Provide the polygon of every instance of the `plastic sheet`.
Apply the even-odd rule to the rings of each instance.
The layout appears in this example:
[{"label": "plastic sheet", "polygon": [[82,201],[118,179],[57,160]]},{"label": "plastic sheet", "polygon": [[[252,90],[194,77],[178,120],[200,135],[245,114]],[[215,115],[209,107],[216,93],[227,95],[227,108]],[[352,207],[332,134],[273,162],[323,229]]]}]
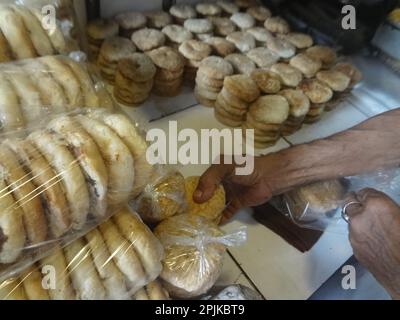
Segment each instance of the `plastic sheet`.
[{"label": "plastic sheet", "polygon": [[76,240],[64,248],[58,248],[34,265],[23,271],[16,277],[8,279],[0,285],[0,299],[26,299],[33,300],[42,299],[65,300],[82,299],[86,300],[103,299],[168,299],[168,294],[160,283],[156,280],[161,271],[161,260],[163,256],[163,250],[159,241],[142,221],[137,214],[126,207],[117,212],[113,217],[88,233],[85,237]]},{"label": "plastic sheet", "polygon": [[[0,139],[0,281],[42,257],[55,245],[64,245],[84,235],[92,228],[105,220],[117,210],[128,203],[139,187],[135,174],[141,166],[140,162],[135,162],[136,157],[146,150],[136,147],[146,145],[133,123],[123,113],[113,113],[98,109],[86,109],[48,118],[38,127],[26,129],[22,138],[9,133]],[[141,179],[147,179],[142,174]]]},{"label": "plastic sheet", "polygon": [[205,293],[213,286],[220,275],[222,269],[225,251],[227,246],[237,246],[246,241],[247,235],[245,227],[240,229],[230,234],[225,234],[213,223],[200,216],[183,214],[168,218],[159,224],[154,230],[155,234],[160,240],[164,247],[165,251],[165,257],[163,261],[163,269],[160,277],[164,282],[166,288],[172,297],[183,298],[197,297]]},{"label": "plastic sheet", "polygon": [[74,59],[62,56],[51,56],[24,60],[0,65],[0,116],[1,128],[3,132],[21,129],[34,124],[50,114],[70,111],[77,108],[86,107],[102,107],[112,110],[114,106],[112,100],[99,77],[84,63],[80,52],[71,54]]}]

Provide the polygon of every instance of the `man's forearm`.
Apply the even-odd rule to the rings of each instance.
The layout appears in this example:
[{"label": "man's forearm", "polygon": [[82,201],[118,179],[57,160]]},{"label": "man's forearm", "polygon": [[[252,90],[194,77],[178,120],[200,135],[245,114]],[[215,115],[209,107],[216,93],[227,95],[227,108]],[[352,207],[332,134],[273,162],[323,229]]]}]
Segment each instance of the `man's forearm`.
[{"label": "man's forearm", "polygon": [[[359,174],[365,172],[370,172],[382,168],[394,167],[400,165],[400,109],[396,109],[368,120],[348,130],[320,140],[305,144],[299,145],[265,157],[266,165],[273,163],[272,167],[279,168],[274,170],[275,179],[279,179],[277,194],[291,188],[316,181]],[[281,174],[279,178],[275,174]]]}]

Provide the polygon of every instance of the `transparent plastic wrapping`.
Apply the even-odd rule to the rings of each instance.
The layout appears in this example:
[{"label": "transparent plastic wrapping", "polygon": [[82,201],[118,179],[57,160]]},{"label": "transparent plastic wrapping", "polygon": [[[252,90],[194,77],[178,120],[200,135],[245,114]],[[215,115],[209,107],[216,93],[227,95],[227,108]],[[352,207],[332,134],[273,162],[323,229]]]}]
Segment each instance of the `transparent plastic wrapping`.
[{"label": "transparent plastic wrapping", "polygon": [[80,33],[76,15],[73,4],[71,0],[18,0],[12,1],[4,0],[0,5],[0,63],[9,61],[61,54],[68,54],[74,51],[80,50],[80,46],[82,41],[79,37]]},{"label": "transparent plastic wrapping", "polygon": [[220,275],[227,246],[237,246],[246,241],[247,235],[245,226],[230,234],[224,234],[215,224],[200,216],[183,214],[168,218],[159,224],[154,230],[155,234],[160,240],[164,247],[165,255],[163,262],[163,269],[160,277],[164,282],[165,287],[172,297],[183,298],[197,297],[205,293],[213,286]]},{"label": "transparent plastic wrapping", "polygon": [[34,124],[49,114],[54,113],[67,112],[77,108],[88,107],[94,108],[101,107],[112,110],[115,106],[103,83],[93,70],[83,61],[82,53],[76,52],[69,57],[61,56],[50,56],[0,64],[0,119],[2,132],[20,129]]},{"label": "transparent plastic wrapping", "polygon": [[[23,136],[10,134],[3,135],[0,140],[0,281],[42,257],[55,245],[64,245],[85,234],[130,201],[140,187],[138,179],[135,175],[143,164],[135,159],[146,150],[136,147],[145,144],[132,121],[121,113],[114,113],[101,109],[82,109],[68,113],[45,118],[42,125],[26,129]],[[142,171],[141,179],[147,180]]]},{"label": "transparent plastic wrapping", "polygon": [[372,188],[385,193],[398,203],[400,203],[400,168],[386,169],[379,170],[373,173],[369,173],[333,180],[313,183],[288,192],[281,196],[272,199],[271,203],[282,212],[289,217],[297,224],[302,227],[318,230],[340,233],[348,233],[348,225],[342,215],[346,197],[351,192],[357,192],[365,188]]},{"label": "transparent plastic wrapping", "polygon": [[152,179],[145,186],[143,192],[139,195],[134,204],[135,209],[141,216],[146,223],[157,223],[167,218],[184,212],[186,205],[185,179],[179,171],[169,171],[163,167],[159,166],[153,173]]},{"label": "transparent plastic wrapping", "polygon": [[64,300],[88,300],[109,299],[116,300],[139,299],[168,299],[168,293],[157,280],[162,268],[163,249],[161,244],[136,213],[125,207],[117,212],[114,216],[82,237],[63,248],[58,247],[49,255],[23,271],[15,277],[5,280],[0,286],[0,299],[18,299],[37,300],[41,299]]}]

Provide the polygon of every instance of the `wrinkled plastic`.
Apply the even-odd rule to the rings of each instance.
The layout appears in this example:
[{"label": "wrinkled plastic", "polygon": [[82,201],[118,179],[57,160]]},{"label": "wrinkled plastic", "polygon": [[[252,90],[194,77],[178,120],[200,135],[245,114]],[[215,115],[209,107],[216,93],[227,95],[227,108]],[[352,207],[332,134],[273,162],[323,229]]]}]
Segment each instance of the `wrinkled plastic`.
[{"label": "wrinkled plastic", "polygon": [[2,24],[0,28],[2,31],[2,43],[4,55],[0,55],[0,62],[25,59],[51,55],[64,54],[68,54],[81,49],[84,40],[79,38],[81,33],[79,27],[75,10],[71,0],[4,0],[0,7],[0,16],[7,18],[7,23]]},{"label": "wrinkled plastic", "polygon": [[[0,114],[1,130],[4,132],[21,129],[36,123],[50,114],[70,111],[79,108],[86,107],[97,108],[102,107],[111,110],[115,107],[103,83],[93,70],[84,62],[78,62],[70,57],[60,56],[49,56],[39,58],[23,60],[22,61],[0,64]],[[80,55],[77,53],[70,56],[80,59]]]},{"label": "wrinkled plastic", "polygon": [[165,257],[163,261],[163,270],[160,277],[164,280],[165,286],[172,297],[185,298],[197,297],[205,293],[213,286],[220,275],[227,246],[238,246],[245,242],[247,237],[246,228],[241,228],[236,231],[229,234],[225,234],[213,223],[200,216],[183,214],[168,218],[159,224],[154,231],[156,235],[160,240],[164,247],[165,253]]},{"label": "wrinkled plastic", "polygon": [[185,187],[185,180],[181,173],[177,171],[169,171],[163,167],[159,167],[154,173],[150,182],[145,185],[143,192],[138,197],[134,204],[135,208],[146,223],[157,223],[169,217],[183,212],[186,208]]},{"label": "wrinkled plastic", "polygon": [[59,247],[49,255],[16,276],[8,279],[0,284],[0,299],[23,299],[34,300],[39,299],[66,300],[123,299],[168,299],[168,294],[157,279],[161,271],[161,260],[163,256],[163,250],[159,241],[142,221],[137,214],[127,207],[117,212],[114,216],[86,235],[63,248]]},{"label": "wrinkled plastic", "polygon": [[130,201],[142,187],[143,181],[151,178],[134,174],[141,170],[143,164],[135,160],[146,152],[145,142],[130,119],[122,113],[110,112],[104,109],[87,109],[78,110],[65,114],[48,117],[38,125],[24,129],[23,135],[7,134],[0,136],[0,281],[21,270],[46,254],[56,245],[62,246],[84,235]]},{"label": "wrinkled plastic", "polygon": [[[339,180],[334,180],[314,183],[289,192],[279,197],[272,199],[271,203],[299,226],[316,230],[347,234],[348,232],[348,224],[343,217],[343,209],[346,204],[346,196],[351,192],[357,192],[365,188],[372,188],[385,193],[398,203],[400,203],[400,168],[376,170],[376,172],[347,177]],[[309,193],[307,197],[301,197],[305,192]]]}]

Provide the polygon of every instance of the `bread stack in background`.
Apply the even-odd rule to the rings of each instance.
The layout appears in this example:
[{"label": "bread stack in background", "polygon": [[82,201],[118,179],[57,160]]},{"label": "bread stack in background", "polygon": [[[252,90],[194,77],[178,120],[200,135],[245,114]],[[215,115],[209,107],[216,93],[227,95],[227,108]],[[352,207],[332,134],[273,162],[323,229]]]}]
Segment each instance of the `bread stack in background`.
[{"label": "bread stack in background", "polygon": [[88,23],[86,28],[87,32],[88,45],[90,50],[89,54],[91,59],[96,60],[98,56],[103,43],[107,38],[118,36],[119,32],[119,27],[116,21],[112,20],[97,19]]},{"label": "bread stack in background", "polygon": [[207,57],[211,54],[211,46],[206,43],[197,40],[188,40],[182,43],[179,48],[179,51],[183,56],[186,60],[184,75],[185,80],[189,81],[190,83],[194,83],[196,76],[198,68],[200,65],[201,61]]}]

